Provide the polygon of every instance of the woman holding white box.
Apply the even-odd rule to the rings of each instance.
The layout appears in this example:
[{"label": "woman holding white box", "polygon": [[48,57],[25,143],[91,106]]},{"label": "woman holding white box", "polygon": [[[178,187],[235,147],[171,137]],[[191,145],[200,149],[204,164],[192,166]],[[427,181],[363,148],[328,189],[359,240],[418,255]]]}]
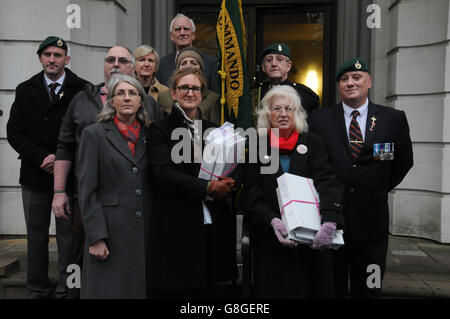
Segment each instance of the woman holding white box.
[{"label": "woman holding white box", "polygon": [[[330,253],[325,249],[330,247],[337,228],[342,228],[343,219],[341,208],[342,187],[337,180],[327,160],[327,155],[322,140],[318,136],[308,132],[307,115],[301,105],[300,98],[294,89],[288,86],[282,85],[273,88],[267,93],[262,101],[262,108],[258,113],[258,129],[267,128],[268,154],[257,162],[247,164],[243,191],[241,199],[245,212],[246,224],[250,225],[250,232],[253,254],[254,298],[334,298],[334,289]],[[312,179],[319,195],[320,201],[321,227],[314,238],[312,247],[287,239],[287,230],[281,218],[279,205],[276,192],[277,180],[284,172]],[[262,174],[261,167],[273,165],[272,160],[279,160],[278,172],[272,174]]]},{"label": "woman holding white box", "polygon": [[[235,186],[235,180],[229,176],[208,180],[199,177],[202,152],[195,152],[202,149],[205,130],[215,128],[216,124],[200,118],[199,105],[206,89],[206,81],[200,70],[188,68],[176,71],[171,80],[170,91],[175,102],[170,115],[162,120],[151,125],[148,139],[152,178],[155,185],[155,195],[156,209],[151,213],[150,230],[150,252],[149,285],[152,292],[151,297],[160,298],[206,298],[215,296],[217,282],[234,280],[237,274],[236,257],[236,219],[231,210],[230,196]],[[205,200],[209,196],[213,200]]]}]

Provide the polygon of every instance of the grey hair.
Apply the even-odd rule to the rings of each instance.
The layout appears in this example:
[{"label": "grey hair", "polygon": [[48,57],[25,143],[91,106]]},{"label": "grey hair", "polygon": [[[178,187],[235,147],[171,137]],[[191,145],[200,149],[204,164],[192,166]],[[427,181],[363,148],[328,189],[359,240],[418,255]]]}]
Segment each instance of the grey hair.
[{"label": "grey hair", "polygon": [[269,118],[271,114],[271,106],[272,100],[276,97],[285,97],[290,102],[291,106],[295,108],[294,113],[294,122],[297,132],[308,132],[308,125],[306,119],[308,115],[302,106],[300,98],[296,90],[292,87],[288,85],[277,85],[268,91],[264,97],[261,102],[262,108],[261,110],[257,111],[257,128],[265,128],[269,129],[271,126]]},{"label": "grey hair", "polygon": [[149,126],[150,122],[149,116],[147,110],[147,104],[144,97],[145,95],[144,89],[138,80],[131,76],[122,74],[114,74],[107,83],[108,89],[107,99],[104,107],[102,111],[98,114],[97,119],[98,122],[105,122],[113,119],[116,115],[116,110],[111,104],[114,92],[116,88],[119,83],[125,82],[131,85],[136,88],[140,96],[141,102],[141,107],[137,110],[136,117],[139,123],[145,126]]},{"label": "grey hair", "polygon": [[159,55],[155,49],[149,45],[142,45],[135,50],[133,56],[134,54],[134,59],[137,60],[144,56],[146,56],[152,53],[155,55],[155,72],[159,69],[160,59]]},{"label": "grey hair", "polygon": [[118,45],[111,47],[106,53],[105,58],[109,57],[108,56],[108,53],[111,48],[116,47],[121,47],[127,50],[130,56],[131,62],[134,69],[135,65],[135,59],[131,50],[124,46],[120,45]]},{"label": "grey hair", "polygon": [[178,13],[171,21],[169,29],[169,32],[172,32],[172,28],[174,23],[177,18],[182,17],[186,19],[190,22],[192,29],[193,32],[197,31],[196,30],[195,24],[193,20],[185,15],[181,13]]}]

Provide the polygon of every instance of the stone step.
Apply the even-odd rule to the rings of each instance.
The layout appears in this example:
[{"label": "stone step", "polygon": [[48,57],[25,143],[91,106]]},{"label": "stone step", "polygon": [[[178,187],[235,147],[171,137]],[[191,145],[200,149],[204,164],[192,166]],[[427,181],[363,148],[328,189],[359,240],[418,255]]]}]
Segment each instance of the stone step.
[{"label": "stone step", "polygon": [[9,276],[16,272],[20,269],[20,262],[18,258],[0,258],[0,277],[4,277]]},{"label": "stone step", "polygon": [[[0,299],[28,299],[29,292],[26,286],[26,270],[21,269],[13,274],[7,277],[2,278],[0,281]],[[55,288],[58,283],[57,279],[50,277],[51,282]]]},{"label": "stone step", "polygon": [[26,270],[21,269],[10,276],[2,278],[0,281],[1,298],[6,299],[27,299],[29,294],[29,293],[26,287]]}]

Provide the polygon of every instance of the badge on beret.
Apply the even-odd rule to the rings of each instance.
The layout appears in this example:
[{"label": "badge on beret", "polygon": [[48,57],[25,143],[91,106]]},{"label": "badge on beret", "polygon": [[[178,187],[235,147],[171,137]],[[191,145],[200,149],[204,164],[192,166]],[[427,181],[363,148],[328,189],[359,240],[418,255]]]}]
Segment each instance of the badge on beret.
[{"label": "badge on beret", "polygon": [[358,60],[357,60],[355,64],[354,65],[356,69],[361,69],[362,66]]},{"label": "badge on beret", "polygon": [[300,154],[306,154],[308,150],[307,146],[303,144],[301,144],[297,146],[297,152]]},{"label": "badge on beret", "polygon": [[280,44],[278,46],[278,51],[281,52],[282,52],[282,48]]}]

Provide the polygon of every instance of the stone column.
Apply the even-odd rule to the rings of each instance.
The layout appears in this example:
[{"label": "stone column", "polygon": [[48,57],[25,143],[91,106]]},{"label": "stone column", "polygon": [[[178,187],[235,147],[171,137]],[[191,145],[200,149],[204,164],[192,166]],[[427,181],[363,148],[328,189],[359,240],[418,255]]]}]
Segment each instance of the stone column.
[{"label": "stone column", "polygon": [[161,58],[174,50],[173,44],[170,37],[169,25],[175,13],[175,9],[174,0],[158,0],[148,1],[142,0],[142,40],[143,44],[148,44],[155,48]]},{"label": "stone column", "polygon": [[405,179],[391,195],[391,218],[390,229],[393,234],[414,236],[432,239],[444,243],[450,243],[450,102],[449,98],[450,86],[449,19],[449,0],[421,0],[393,1],[382,0],[376,1],[382,9],[382,29],[373,29],[372,61],[374,76],[372,95],[377,103],[384,103],[396,109],[405,111],[408,119],[414,152],[414,166]]}]

